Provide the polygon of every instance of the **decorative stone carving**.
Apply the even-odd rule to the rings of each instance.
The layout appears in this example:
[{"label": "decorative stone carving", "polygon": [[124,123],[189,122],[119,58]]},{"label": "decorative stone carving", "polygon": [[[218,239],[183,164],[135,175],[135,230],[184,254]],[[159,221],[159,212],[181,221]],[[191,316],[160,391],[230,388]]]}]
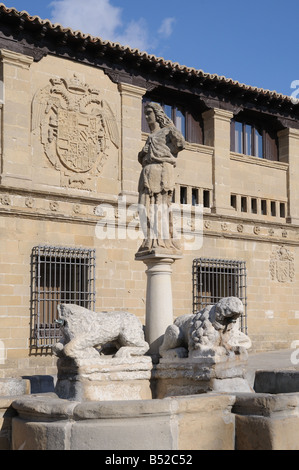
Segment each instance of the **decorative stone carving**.
[{"label": "decorative stone carving", "polygon": [[271,279],[282,283],[291,282],[293,281],[295,276],[295,272],[294,255],[287,249],[283,246],[280,246],[277,250],[277,248],[273,251],[270,262],[270,271]]},{"label": "decorative stone carving", "polygon": [[253,392],[247,380],[245,370],[248,357],[248,350],[251,346],[251,339],[239,330],[239,318],[243,312],[243,304],[238,298],[229,297],[220,300],[215,306],[210,305],[196,314],[186,315],[180,317],[171,325],[166,330],[163,343],[160,348],[160,361],[156,368],[154,376],[158,399],[175,395],[192,395],[212,391],[233,393],[238,392],[252,393]]},{"label": "decorative stone carving", "polygon": [[221,224],[222,231],[227,231],[228,229],[228,224],[225,222]]},{"label": "decorative stone carving", "polygon": [[6,205],[7,206],[11,205],[11,198],[7,195],[3,195],[3,197],[2,195],[0,199],[2,204],[2,205]]},{"label": "decorative stone carving", "polygon": [[76,305],[71,305],[63,304],[58,307],[59,315],[59,319],[57,322],[61,325],[62,339],[54,347],[54,353],[59,357],[67,357],[75,359],[101,359],[100,353],[104,351],[107,345],[110,347],[114,346],[117,350],[115,357],[119,358],[144,355],[149,350],[149,345],[145,342],[142,325],[136,316],[127,312],[120,311],[96,313]]},{"label": "decorative stone carving", "polygon": [[73,207],[73,210],[75,214],[79,214],[81,211],[81,206],[79,204],[75,204]]},{"label": "decorative stone carving", "polygon": [[261,231],[261,228],[259,226],[255,226],[253,230],[254,232],[254,234],[259,235]]},{"label": "decorative stone carving", "polygon": [[171,210],[173,194],[175,185],[174,174],[174,169],[176,165],[178,153],[185,148],[185,141],[182,135],[176,128],[173,123],[167,116],[160,105],[156,103],[149,103],[145,109],[145,115],[151,131],[145,145],[138,155],[138,160],[142,167],[138,188],[139,196],[139,207],[140,221],[144,236],[144,240],[136,256],[142,256],[159,253],[168,254],[175,254],[180,253],[180,246],[178,238],[175,233],[173,219],[173,215]]},{"label": "decorative stone carving", "polygon": [[160,348],[160,355],[164,358],[182,358],[186,357],[201,358],[205,360],[210,357],[232,356],[247,352],[245,351],[251,347],[251,341],[249,337],[240,331],[238,319],[243,313],[243,303],[237,298],[231,297],[221,299],[215,306],[209,305],[196,314],[188,314],[177,318],[173,325],[170,325],[165,332],[164,340]]},{"label": "decorative stone carving", "polygon": [[59,207],[59,203],[55,201],[51,201],[49,204],[50,209],[53,213],[54,212],[58,211]]},{"label": "decorative stone carving", "polygon": [[108,103],[102,98],[99,90],[92,88],[88,85],[81,82],[75,74],[71,80],[62,79],[51,79],[50,84],[36,93],[32,105],[32,131],[39,129],[41,141],[47,157],[53,166],[62,173],[62,185],[83,189],[87,189],[91,182],[86,179],[86,174],[93,174],[101,171],[103,163],[108,155],[109,142],[113,142],[114,147],[119,148],[119,134],[115,116]]},{"label": "decorative stone carving", "polygon": [[34,199],[30,197],[29,197],[25,199],[25,205],[29,208],[33,208],[34,206]]}]

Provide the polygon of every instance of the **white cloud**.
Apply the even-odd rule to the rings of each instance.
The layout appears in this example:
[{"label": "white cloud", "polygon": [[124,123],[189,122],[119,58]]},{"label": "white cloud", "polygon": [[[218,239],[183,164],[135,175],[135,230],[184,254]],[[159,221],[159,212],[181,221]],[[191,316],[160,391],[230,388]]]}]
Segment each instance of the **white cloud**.
[{"label": "white cloud", "polygon": [[176,19],[172,17],[169,17],[164,19],[158,32],[161,36],[165,38],[169,38],[172,34],[173,32],[173,28],[176,21]]},{"label": "white cloud", "polygon": [[66,27],[70,27],[74,30],[79,30],[84,33],[96,36],[100,36],[104,39],[110,39],[111,35],[114,35],[116,29],[122,25],[121,16],[121,9],[111,5],[108,0],[55,0],[50,3],[50,7],[52,8],[52,15],[51,19],[55,24],[56,22]]},{"label": "white cloud", "polygon": [[149,38],[149,33],[147,23],[143,18],[136,21],[132,20],[129,24],[124,24],[122,18],[122,9],[114,6],[110,4],[110,0],[54,0],[49,5],[52,9],[51,22],[58,23],[65,27],[69,27],[74,30],[79,30],[84,33],[99,37],[104,40],[107,40],[143,50],[147,50],[153,47]]},{"label": "white cloud", "polygon": [[123,45],[128,45],[132,47],[137,48],[143,51],[153,48],[154,46],[149,40],[149,35],[146,21],[143,18],[138,21],[131,21],[126,27],[123,33],[117,36],[115,40]]},{"label": "white cloud", "polygon": [[123,20],[123,8],[112,6],[109,0],[52,0],[50,4],[51,12],[51,22],[58,23],[65,27],[69,27],[74,30],[79,30],[83,33],[102,38],[104,40],[115,42],[145,51],[154,50],[158,45],[159,39],[166,39],[170,37],[173,31],[176,19],[172,17],[165,18],[156,34],[150,32],[147,21],[142,18],[137,20],[133,20],[125,24]]}]

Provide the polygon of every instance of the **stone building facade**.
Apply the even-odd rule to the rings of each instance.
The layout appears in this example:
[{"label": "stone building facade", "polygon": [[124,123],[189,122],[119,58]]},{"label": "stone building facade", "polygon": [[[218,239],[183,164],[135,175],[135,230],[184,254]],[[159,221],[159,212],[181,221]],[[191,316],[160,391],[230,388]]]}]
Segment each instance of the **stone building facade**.
[{"label": "stone building facade", "polygon": [[138,179],[141,170],[137,157],[148,135],[143,119],[143,104],[150,100],[160,102],[183,132],[187,146],[177,159],[175,201],[177,209],[188,212],[191,234],[198,207],[202,208],[200,222],[200,243],[186,248],[183,258],[173,265],[173,301],[175,317],[194,311],[206,300],[210,301],[224,295],[240,295],[247,309],[242,326],[251,338],[255,352],[290,347],[299,337],[299,296],[298,289],[299,263],[299,165],[299,105],[287,97],[182,66],[115,44],[72,31],[1,5],[0,9],[1,119],[0,214],[0,378],[55,373],[55,360],[51,354],[51,345],[58,334],[55,319],[56,305],[61,301],[79,303],[98,310],[125,309],[135,314],[144,322],[146,287],[145,265],[134,258],[140,244],[136,212]]}]

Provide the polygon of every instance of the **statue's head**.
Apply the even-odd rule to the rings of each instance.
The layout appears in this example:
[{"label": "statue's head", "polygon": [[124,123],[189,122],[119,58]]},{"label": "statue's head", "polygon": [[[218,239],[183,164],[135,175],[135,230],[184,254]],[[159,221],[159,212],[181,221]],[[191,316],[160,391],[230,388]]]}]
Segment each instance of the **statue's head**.
[{"label": "statue's head", "polygon": [[168,126],[173,125],[173,123],[171,119],[167,116],[162,107],[159,103],[151,102],[145,105],[145,112],[146,114],[148,109],[154,112],[156,122],[158,122],[158,123],[161,129],[162,128]]},{"label": "statue's head", "polygon": [[240,316],[244,313],[244,309],[243,304],[239,298],[233,297],[228,297],[226,298],[222,298],[215,306],[214,316],[213,323],[214,327],[219,330],[225,328],[228,324],[232,323],[236,323]]}]

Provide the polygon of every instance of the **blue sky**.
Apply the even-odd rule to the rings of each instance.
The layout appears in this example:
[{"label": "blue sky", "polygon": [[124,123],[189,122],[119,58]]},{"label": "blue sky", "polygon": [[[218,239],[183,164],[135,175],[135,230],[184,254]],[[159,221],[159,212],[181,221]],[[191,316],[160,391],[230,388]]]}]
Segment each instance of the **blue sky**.
[{"label": "blue sky", "polygon": [[241,0],[65,0],[8,0],[3,2],[6,6],[26,11],[30,14],[59,23],[64,26],[100,37],[105,40],[115,41],[144,50],[149,53],[208,73],[221,75],[249,85],[271,90],[288,95],[294,94],[294,88],[299,88],[299,0],[252,0],[248,2]]}]

